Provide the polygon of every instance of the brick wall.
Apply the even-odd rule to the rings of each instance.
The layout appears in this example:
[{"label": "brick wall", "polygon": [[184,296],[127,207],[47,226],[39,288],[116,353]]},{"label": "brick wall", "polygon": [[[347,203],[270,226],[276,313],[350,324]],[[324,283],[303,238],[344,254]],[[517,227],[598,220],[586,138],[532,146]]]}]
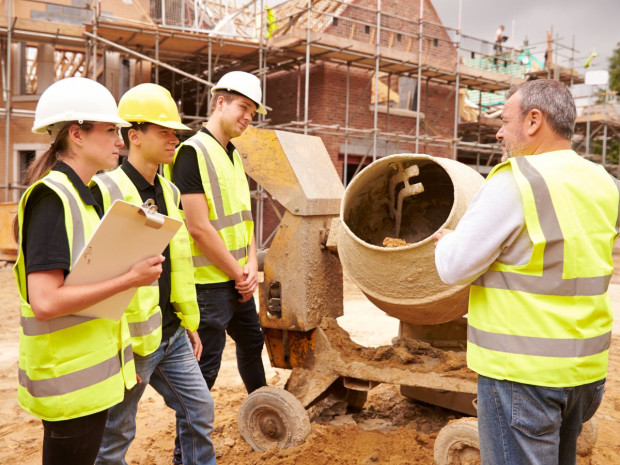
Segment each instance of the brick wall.
[{"label": "brick wall", "polygon": [[[346,85],[347,73],[346,68],[324,63],[311,65],[309,95],[309,120],[314,123],[344,127],[346,119]],[[421,91],[421,110],[425,115],[420,124],[420,133],[450,138],[453,134],[454,114],[454,92],[451,87],[433,83],[427,83],[423,79]],[[296,113],[298,96],[298,71],[279,73],[268,78],[267,102],[273,109],[269,116],[276,125],[297,119]],[[349,127],[359,129],[373,128],[374,116],[371,104],[373,72],[351,68],[349,80]],[[409,116],[397,116],[378,113],[378,127],[380,131],[415,135],[416,118]],[[344,136],[320,134],[322,139],[340,177],[342,172]],[[449,156],[448,145],[444,147],[428,146],[425,152],[437,156]],[[302,84],[299,89],[300,119],[303,119],[304,89],[304,77],[305,69],[301,66]],[[369,144],[373,139],[370,133],[363,139],[349,138],[349,145]],[[415,142],[399,143],[401,151],[415,151]]]},{"label": "brick wall", "polygon": [[[418,43],[420,5],[419,0],[414,0],[405,2],[397,0],[383,0],[381,4],[381,20],[380,43],[384,50],[400,51],[414,55],[413,62],[418,63]],[[377,25],[378,20],[376,10],[377,5],[375,0],[357,0],[354,5],[349,5],[340,13],[336,25],[332,20],[332,25],[325,28],[325,33],[368,44],[376,45]],[[424,64],[441,68],[454,69],[456,64],[456,52],[449,40],[449,36],[444,28],[440,26],[441,22],[434,8],[427,0],[424,4],[424,17],[422,53],[421,57]]]}]

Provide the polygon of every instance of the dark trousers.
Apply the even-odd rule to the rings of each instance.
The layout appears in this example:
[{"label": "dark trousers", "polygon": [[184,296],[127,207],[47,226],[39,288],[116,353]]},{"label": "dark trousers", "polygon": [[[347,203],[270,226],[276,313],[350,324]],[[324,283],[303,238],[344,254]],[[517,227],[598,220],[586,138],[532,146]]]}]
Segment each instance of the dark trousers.
[{"label": "dark trousers", "polygon": [[260,327],[255,303],[253,298],[246,302],[239,302],[240,296],[234,286],[234,280],[225,283],[209,284],[197,284],[197,298],[200,311],[200,321],[198,332],[202,342],[203,348],[199,365],[209,389],[214,385],[221,365],[221,360],[226,341],[226,332],[235,341],[238,370],[248,393],[266,385],[265,373],[261,358],[261,354],[264,344],[264,336]]},{"label": "dark trousers", "polygon": [[[226,332],[235,341],[238,370],[248,393],[266,385],[265,373],[261,356],[264,340],[253,298],[243,303],[239,302],[240,295],[235,288],[234,280],[225,283],[207,284],[200,284],[196,285],[197,295],[197,300],[200,312],[200,320],[198,331],[203,347],[199,363],[200,369],[209,389],[214,385],[221,366],[221,361],[226,342]],[[173,464],[182,464],[178,428],[175,443]]]},{"label": "dark trousers", "polygon": [[49,421],[43,420],[44,433],[43,450],[43,465],[92,465],[95,461],[102,439],[109,411],[104,411],[78,418],[59,421]]}]

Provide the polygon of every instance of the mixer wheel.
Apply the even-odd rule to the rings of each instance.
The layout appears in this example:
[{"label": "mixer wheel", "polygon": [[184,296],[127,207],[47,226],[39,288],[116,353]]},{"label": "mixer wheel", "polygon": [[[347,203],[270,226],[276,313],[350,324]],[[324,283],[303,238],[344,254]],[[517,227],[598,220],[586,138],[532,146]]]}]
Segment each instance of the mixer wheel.
[{"label": "mixer wheel", "polygon": [[302,444],[311,431],[310,421],[305,409],[299,400],[291,393],[282,389],[266,386],[251,393],[243,402],[238,413],[238,429],[244,440],[256,451],[264,451],[274,446],[283,449],[291,448]]},{"label": "mixer wheel", "polygon": [[[434,449],[434,457],[435,465],[459,465],[480,464],[479,439],[477,427],[477,419],[472,417],[465,417],[460,419],[449,422],[445,427],[441,429],[436,439]],[[596,416],[583,424],[582,431],[577,440],[577,451],[578,455],[584,457],[591,454],[597,439],[598,427],[598,422]]]},{"label": "mixer wheel", "polygon": [[477,419],[472,417],[465,417],[450,422],[444,427],[440,431],[435,441],[434,450],[434,457],[435,465],[469,465],[480,464],[479,439],[478,434]]}]

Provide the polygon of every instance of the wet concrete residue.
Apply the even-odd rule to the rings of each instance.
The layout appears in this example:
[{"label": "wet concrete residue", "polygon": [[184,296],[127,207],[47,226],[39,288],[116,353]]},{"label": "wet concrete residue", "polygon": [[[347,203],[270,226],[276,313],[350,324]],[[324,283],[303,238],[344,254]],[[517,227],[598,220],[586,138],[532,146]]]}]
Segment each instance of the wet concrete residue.
[{"label": "wet concrete residue", "polygon": [[448,350],[437,348],[431,344],[412,338],[395,338],[392,345],[375,347],[366,347],[359,345],[351,340],[349,334],[337,324],[335,320],[326,318],[322,321],[321,326],[329,340],[330,344],[340,355],[343,360],[350,362],[377,363],[378,368],[390,367],[394,368],[409,369],[419,372],[449,373],[454,377],[476,380],[476,375],[467,368],[466,362],[465,343],[455,350]]},{"label": "wet concrete residue", "polygon": [[382,242],[382,245],[387,248],[403,247],[404,246],[411,245],[405,241],[404,240],[399,238],[385,237]]}]

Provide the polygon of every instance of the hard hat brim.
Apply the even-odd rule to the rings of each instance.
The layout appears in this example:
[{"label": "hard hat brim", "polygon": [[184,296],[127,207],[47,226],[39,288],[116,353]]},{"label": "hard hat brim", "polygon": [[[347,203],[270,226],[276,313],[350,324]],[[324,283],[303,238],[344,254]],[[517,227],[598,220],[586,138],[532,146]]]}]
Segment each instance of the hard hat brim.
[{"label": "hard hat brim", "polygon": [[193,129],[180,122],[172,121],[168,121],[155,120],[151,121],[138,121],[147,123],[154,124],[164,127],[177,130],[183,130],[190,131]]},{"label": "hard hat brim", "polygon": [[[38,125],[32,127],[31,132],[35,134],[47,134],[49,127],[55,124],[64,122],[65,123],[76,121],[79,121],[74,118],[61,119],[57,118],[49,118],[46,120],[41,120]],[[80,117],[80,121],[99,123],[108,123],[115,124],[120,127],[130,127],[131,123],[119,117],[117,118],[107,118],[103,119],[98,115],[93,115],[89,118],[87,114],[84,118]]]},{"label": "hard hat brim", "polygon": [[223,87],[213,86],[210,91],[212,96],[217,90],[222,90],[236,94],[244,97],[249,99],[255,104],[257,108],[256,112],[262,114],[266,115],[267,111],[265,107],[260,103],[257,102],[240,91],[227,87]]}]

